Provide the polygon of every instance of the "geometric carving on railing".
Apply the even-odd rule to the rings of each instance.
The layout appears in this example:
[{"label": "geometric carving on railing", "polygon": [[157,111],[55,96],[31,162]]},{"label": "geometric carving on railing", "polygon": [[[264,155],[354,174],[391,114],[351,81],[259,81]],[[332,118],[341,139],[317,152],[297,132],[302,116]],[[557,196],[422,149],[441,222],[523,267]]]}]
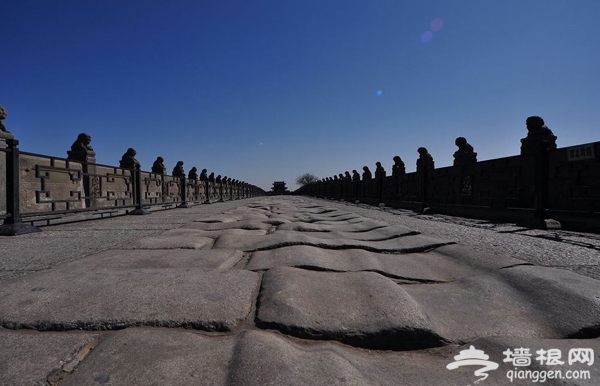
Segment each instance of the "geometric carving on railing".
[{"label": "geometric carving on railing", "polygon": [[169,193],[166,189],[165,183],[163,185],[164,177],[166,177],[161,174],[153,173],[148,174],[146,173],[142,173],[142,183],[143,197],[144,203],[151,204],[158,204],[163,202],[163,196]]},{"label": "geometric carving on railing", "polygon": [[163,181],[163,187],[165,194],[163,194],[163,202],[168,203],[181,201],[181,193],[180,189],[181,185],[181,181],[179,177],[166,177],[170,179]]},{"label": "geometric carving on railing", "polygon": [[40,156],[21,153],[20,162],[21,183],[20,190],[20,206],[22,213],[80,209],[85,207],[83,183],[83,174],[80,163]]},{"label": "geometric carving on railing", "polygon": [[90,184],[90,198],[94,198],[94,206],[102,207],[123,206],[134,205],[133,194],[133,181],[130,170],[113,167],[108,167],[97,165],[88,164],[89,172],[82,174],[87,177]]},{"label": "geometric carving on railing", "polygon": [[205,182],[197,179],[188,179],[187,184],[187,192],[188,200],[194,202],[202,202],[206,200],[205,191],[205,186],[206,186]]},{"label": "geometric carving on railing", "polygon": [[[56,204],[64,203],[65,207],[60,209],[70,209],[70,203],[81,202],[81,191],[77,190],[70,190],[60,187],[63,189],[55,189],[58,184],[65,182],[65,176],[72,182],[72,188],[79,188],[79,183],[81,180],[81,170],[77,170],[66,168],[39,165],[35,165],[35,177],[39,179],[40,184],[39,189],[35,190],[36,204],[51,204],[52,210],[56,210]],[[52,175],[55,177],[53,181]]]}]

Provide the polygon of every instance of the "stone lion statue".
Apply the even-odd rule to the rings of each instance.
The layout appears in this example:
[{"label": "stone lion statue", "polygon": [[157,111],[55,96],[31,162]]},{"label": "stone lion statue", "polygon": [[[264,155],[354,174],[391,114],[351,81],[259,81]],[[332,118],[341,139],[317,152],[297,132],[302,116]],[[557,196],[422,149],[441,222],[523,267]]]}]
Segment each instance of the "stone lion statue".
[{"label": "stone lion statue", "polygon": [[7,111],[4,107],[4,106],[0,104],[0,132],[9,133],[10,133],[3,122],[4,118],[5,120],[7,116]]}]

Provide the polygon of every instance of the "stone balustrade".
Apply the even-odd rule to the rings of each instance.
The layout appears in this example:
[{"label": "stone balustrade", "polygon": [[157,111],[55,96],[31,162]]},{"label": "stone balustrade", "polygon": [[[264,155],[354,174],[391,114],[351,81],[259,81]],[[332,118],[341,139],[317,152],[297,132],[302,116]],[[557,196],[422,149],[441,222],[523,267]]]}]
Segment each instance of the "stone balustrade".
[{"label": "stone balustrade", "polygon": [[30,153],[20,151],[18,142],[2,122],[6,115],[6,110],[1,106],[0,122],[2,130],[0,134],[0,222],[0,235],[13,235],[37,230],[32,224],[48,224],[57,219],[61,221],[82,213],[95,213],[102,216],[113,213],[146,214],[153,208],[185,208],[194,203],[209,204],[213,202],[239,199],[265,195],[264,191],[256,186],[243,181],[226,177],[218,180],[207,178],[205,168],[199,177],[195,171],[187,177],[183,169],[184,162],[178,160],[173,175],[167,175],[163,157],[159,156],[152,167],[152,171],[143,171],[135,157],[137,153],[133,148],[127,149],[118,167],[96,163],[94,150],[91,145],[91,136],[85,133],[80,134],[67,153],[67,158]]}]

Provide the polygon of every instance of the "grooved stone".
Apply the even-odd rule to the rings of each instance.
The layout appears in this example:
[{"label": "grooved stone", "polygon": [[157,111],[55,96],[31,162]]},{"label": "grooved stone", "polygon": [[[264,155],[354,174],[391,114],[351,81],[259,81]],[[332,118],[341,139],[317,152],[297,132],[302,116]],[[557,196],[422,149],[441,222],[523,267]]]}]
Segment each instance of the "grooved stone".
[{"label": "grooved stone", "polygon": [[[183,232],[181,233],[190,231],[190,235],[194,240],[203,238],[207,238],[216,239],[222,235],[241,236],[248,236],[267,235],[267,230],[257,229],[252,230],[244,229],[240,229],[235,227],[233,228],[217,230],[205,230],[185,228],[181,228],[176,231]],[[171,234],[164,234],[160,236],[169,237]],[[177,234],[172,231],[168,231],[170,232],[178,237]],[[228,224],[237,224],[237,222],[233,223]]]},{"label": "grooved stone", "polygon": [[98,338],[98,333],[76,333],[72,334],[49,332],[43,333],[28,331],[11,331],[0,328],[0,385],[17,386],[46,385],[46,380],[49,374],[60,369],[67,363],[74,359],[75,355],[82,347]]},{"label": "grooved stone", "polygon": [[372,230],[390,225],[386,222],[364,218],[363,221],[356,223],[339,223],[330,225],[319,223],[309,223],[296,221],[282,224],[277,227],[278,230],[293,230],[305,232],[329,232],[333,230],[344,232],[354,232],[358,233]]},{"label": "grooved stone", "polygon": [[[462,351],[472,345],[489,355],[489,360],[499,364],[499,368],[488,372],[488,378],[481,384],[494,386],[505,385],[532,385],[532,380],[515,380],[511,383],[505,374],[514,366],[503,362],[503,351],[520,347],[530,348],[532,353],[540,349],[556,348],[561,350],[565,361],[569,350],[576,347],[586,347],[600,353],[600,340],[545,340],[525,338],[492,338],[480,339],[463,346],[452,345],[441,348],[408,352],[368,351],[341,345],[334,342],[302,343],[270,332],[253,330],[230,336],[207,336],[189,331],[141,328],[131,328],[113,333],[92,351],[69,377],[62,382],[60,386],[96,386],[103,383],[115,386],[146,385],[187,385],[210,386],[241,385],[248,386],[279,385],[342,386],[423,385],[471,385],[481,379],[473,373],[483,366],[465,366],[450,371],[446,367]],[[530,370],[586,370],[591,372],[591,380],[571,380],[566,384],[593,385],[600,375],[600,366],[577,363],[563,366],[538,365],[534,359]],[[548,380],[543,384],[558,385],[565,381]]]},{"label": "grooved stone", "polygon": [[492,270],[524,263],[520,260],[509,258],[477,254],[466,248],[453,245],[441,247],[426,253],[414,253],[400,255],[375,253],[360,249],[328,250],[311,246],[296,246],[284,247],[271,250],[253,252],[246,269],[253,270],[265,270],[280,266],[288,266],[341,272],[370,271],[377,272],[389,277],[429,282],[451,281],[461,277],[477,275],[488,272]]},{"label": "grooved stone", "polygon": [[361,221],[365,218],[356,214],[347,212],[332,212],[324,215],[310,214],[306,214],[300,213],[294,217],[299,221],[309,223],[328,222],[344,222],[352,220],[359,220]]},{"label": "grooved stone", "polygon": [[22,278],[5,281],[0,288],[0,325],[11,328],[58,329],[112,329],[135,325],[167,326],[171,327],[186,326],[210,330],[230,330],[249,314],[255,294],[259,285],[259,275],[249,271],[208,272],[186,269],[165,268],[161,269],[109,269],[86,273],[79,270],[54,270],[32,274]]},{"label": "grooved stone", "polygon": [[[401,226],[390,226],[382,228],[376,229],[364,232],[353,232],[337,231],[334,226],[329,232],[310,232],[308,236],[326,239],[350,239],[360,241],[380,241],[411,235],[416,235],[420,232]],[[299,231],[287,231],[278,229],[277,234],[294,233]]]},{"label": "grooved stone", "polygon": [[295,336],[316,339],[332,339],[359,346],[373,348],[410,349],[437,346],[443,342],[432,330],[429,319],[416,302],[399,286],[392,281],[380,275],[368,272],[352,273],[325,273],[285,267],[268,270],[264,276],[260,295],[256,322],[259,327],[276,329]]},{"label": "grooved stone", "polygon": [[214,223],[192,222],[185,225],[180,229],[195,229],[209,231],[216,231],[230,229],[260,230],[269,230],[273,229],[273,225],[262,222],[256,221],[236,221],[234,222],[218,223]]},{"label": "grooved stone", "polygon": [[295,232],[276,232],[271,234],[260,236],[245,236],[229,235],[225,234],[216,239],[213,248],[219,248],[238,249],[246,251],[250,251],[265,250],[294,245],[310,245],[327,249],[337,249],[358,248],[377,252],[400,253],[407,253],[412,252],[423,251],[454,243],[420,235],[411,235],[383,241],[370,241],[346,239],[325,239]]},{"label": "grooved stone", "polygon": [[491,274],[460,279],[452,283],[402,286],[418,303],[432,319],[436,331],[445,338],[453,341],[464,342],[486,336],[506,336],[548,338],[584,337],[588,333],[599,335],[600,329],[600,282],[568,271],[552,268],[532,266],[519,266],[500,270]]}]

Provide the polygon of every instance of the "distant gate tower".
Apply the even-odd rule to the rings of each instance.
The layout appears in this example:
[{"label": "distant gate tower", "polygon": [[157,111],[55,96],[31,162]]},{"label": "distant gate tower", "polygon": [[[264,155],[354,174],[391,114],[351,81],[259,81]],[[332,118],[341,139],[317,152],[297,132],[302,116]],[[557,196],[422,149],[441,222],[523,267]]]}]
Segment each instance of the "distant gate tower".
[{"label": "distant gate tower", "polygon": [[287,190],[286,183],[283,181],[275,181],[273,184],[271,195],[281,195],[290,193]]}]

